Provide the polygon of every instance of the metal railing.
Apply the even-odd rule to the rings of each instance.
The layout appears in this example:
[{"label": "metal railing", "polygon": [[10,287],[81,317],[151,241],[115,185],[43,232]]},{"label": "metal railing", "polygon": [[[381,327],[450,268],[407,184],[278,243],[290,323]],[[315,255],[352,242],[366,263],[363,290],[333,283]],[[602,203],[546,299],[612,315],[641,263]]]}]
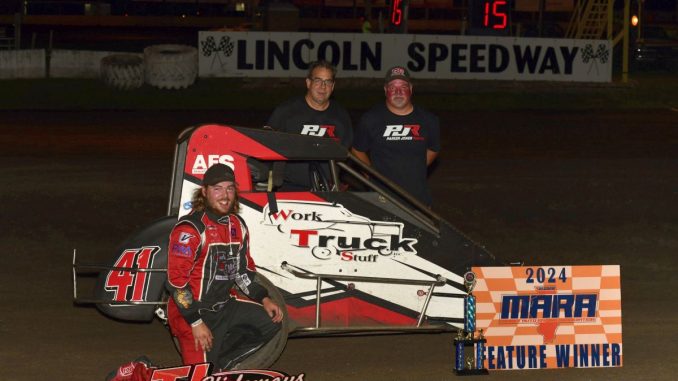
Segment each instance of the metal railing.
[{"label": "metal railing", "polygon": [[367,179],[357,171],[344,162],[337,162],[336,165],[372,190],[378,193],[405,212],[435,232],[435,234],[440,234],[440,222],[442,218],[428,207],[392,181],[378,172],[372,167],[364,163],[349,153],[349,160],[356,165],[365,173],[371,177],[376,179],[391,189],[404,200],[416,208],[416,210],[401,201],[387,192],[381,187]]},{"label": "metal railing", "polygon": [[[422,325],[433,291],[436,286],[442,286],[446,284],[447,279],[438,274],[434,280],[419,280],[396,278],[382,278],[359,276],[328,274],[318,274],[310,272],[303,272],[296,269],[284,260],[281,264],[282,269],[300,278],[316,280],[316,295],[315,318],[315,324],[313,328],[307,328],[301,329],[306,331],[313,330],[321,330],[320,324],[321,322],[320,305],[322,284],[324,280],[339,281],[347,281],[373,283],[381,283],[411,285],[428,286],[429,288],[423,305],[418,317],[416,326],[408,328],[411,329],[421,329]],[[352,327],[350,328],[339,328],[338,330],[348,331],[369,330],[409,330],[405,327],[390,328],[386,327]],[[322,329],[328,330],[326,327]]]}]

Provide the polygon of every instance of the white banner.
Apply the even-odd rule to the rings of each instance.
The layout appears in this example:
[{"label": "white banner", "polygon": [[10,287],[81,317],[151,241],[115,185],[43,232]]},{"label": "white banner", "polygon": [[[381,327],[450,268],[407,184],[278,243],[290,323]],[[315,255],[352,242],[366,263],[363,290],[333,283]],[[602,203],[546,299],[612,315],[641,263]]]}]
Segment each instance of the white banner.
[{"label": "white banner", "polygon": [[323,33],[245,32],[212,32],[204,31],[199,33],[200,65],[199,77],[305,77],[309,62],[320,59],[325,59],[335,64],[341,77],[348,78],[380,78],[389,67],[396,65],[405,65],[415,79],[543,80],[550,81],[610,82],[612,71],[612,52],[610,40],[588,40],[465,36]]}]

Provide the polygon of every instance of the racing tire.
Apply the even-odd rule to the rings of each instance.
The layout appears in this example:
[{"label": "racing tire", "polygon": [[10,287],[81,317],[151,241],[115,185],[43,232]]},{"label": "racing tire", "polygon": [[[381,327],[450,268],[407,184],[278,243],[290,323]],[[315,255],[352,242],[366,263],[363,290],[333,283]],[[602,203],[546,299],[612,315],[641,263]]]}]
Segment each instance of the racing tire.
[{"label": "racing tire", "polygon": [[142,58],[136,55],[130,54],[114,54],[103,57],[100,62],[100,73],[102,81],[108,86],[120,90],[129,90],[138,88],[142,86],[144,82],[144,63]]},{"label": "racing tire", "polygon": [[283,319],[280,331],[266,344],[254,353],[235,366],[232,370],[253,369],[265,369],[270,367],[281,355],[286,345],[289,331],[289,319],[284,298],[276,286],[275,286],[265,277],[261,273],[257,273],[254,281],[267,289],[270,297],[277,304],[281,307],[283,314]]},{"label": "racing tire", "polygon": [[194,83],[198,74],[198,51],[195,47],[184,45],[163,44],[150,46],[144,49],[145,71],[145,81],[150,85],[162,89],[181,89],[186,88]]}]

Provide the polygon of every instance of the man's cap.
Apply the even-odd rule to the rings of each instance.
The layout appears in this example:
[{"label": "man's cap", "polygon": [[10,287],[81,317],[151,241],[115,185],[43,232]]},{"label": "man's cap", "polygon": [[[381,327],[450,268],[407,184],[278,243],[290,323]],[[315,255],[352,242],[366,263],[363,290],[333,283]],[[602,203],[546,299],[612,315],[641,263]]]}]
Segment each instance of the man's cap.
[{"label": "man's cap", "polygon": [[228,166],[224,164],[219,163],[212,166],[208,169],[204,175],[203,180],[203,185],[214,185],[224,181],[228,181],[235,182],[235,176],[233,170]]},{"label": "man's cap", "polygon": [[407,69],[401,66],[394,66],[387,71],[385,78],[385,85],[396,79],[400,79],[405,81],[411,83],[409,72],[408,73]]}]

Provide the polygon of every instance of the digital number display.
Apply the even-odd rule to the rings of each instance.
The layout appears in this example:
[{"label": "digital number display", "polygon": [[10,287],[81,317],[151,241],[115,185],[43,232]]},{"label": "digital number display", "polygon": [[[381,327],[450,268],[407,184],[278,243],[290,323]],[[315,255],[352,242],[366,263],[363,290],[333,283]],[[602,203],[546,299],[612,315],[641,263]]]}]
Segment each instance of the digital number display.
[{"label": "digital number display", "polygon": [[402,24],[404,7],[403,0],[392,0],[390,21],[393,26],[398,27]]},{"label": "digital number display", "polygon": [[508,34],[510,25],[510,0],[469,0],[470,26],[470,34],[489,35],[504,35]]}]

